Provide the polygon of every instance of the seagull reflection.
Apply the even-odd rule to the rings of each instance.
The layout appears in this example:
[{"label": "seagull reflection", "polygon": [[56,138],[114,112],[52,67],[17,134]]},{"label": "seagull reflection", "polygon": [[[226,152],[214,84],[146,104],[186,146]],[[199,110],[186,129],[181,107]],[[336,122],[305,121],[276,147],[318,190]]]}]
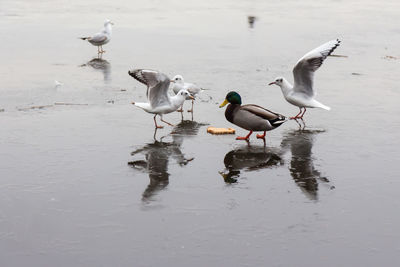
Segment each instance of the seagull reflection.
[{"label": "seagull reflection", "polygon": [[225,183],[233,183],[237,182],[237,178],[239,178],[241,170],[248,171],[253,171],[283,165],[283,161],[279,155],[279,153],[274,152],[274,149],[263,147],[244,146],[233,150],[227,153],[224,158],[224,163],[226,171],[220,173],[224,179]]},{"label": "seagull reflection", "polygon": [[307,197],[312,200],[318,200],[318,186],[320,182],[326,183],[330,181],[319,172],[314,166],[312,154],[312,149],[315,135],[325,131],[323,130],[301,130],[287,133],[281,143],[282,150],[290,149],[291,153],[291,160],[289,168],[290,173],[296,183]]},{"label": "seagull reflection", "polygon": [[205,124],[196,122],[192,120],[182,120],[181,122],[174,127],[171,133],[173,140],[174,143],[179,144],[179,146],[183,143],[183,139],[197,135],[198,131],[199,131],[200,127],[207,125]]},{"label": "seagull reflection", "polygon": [[111,79],[111,64],[106,60],[105,60],[100,57],[96,58],[94,58],[85,64],[81,65],[84,66],[89,66],[96,70],[102,71],[103,73],[104,80],[105,82],[109,82]]},{"label": "seagull reflection", "polygon": [[159,142],[156,140],[152,143],[147,144],[141,148],[131,152],[131,155],[135,157],[142,157],[142,159],[138,159],[127,163],[133,168],[148,173],[150,182],[142,195],[142,199],[145,203],[151,201],[156,194],[168,186],[170,174],[168,171],[168,167],[171,159],[173,159],[182,167],[186,165],[195,158],[186,158],[180,148],[185,138],[196,135],[199,129],[203,124],[191,121],[182,121],[181,123],[175,126],[170,134],[172,138],[172,142],[164,142],[163,139],[168,136],[161,137]]}]

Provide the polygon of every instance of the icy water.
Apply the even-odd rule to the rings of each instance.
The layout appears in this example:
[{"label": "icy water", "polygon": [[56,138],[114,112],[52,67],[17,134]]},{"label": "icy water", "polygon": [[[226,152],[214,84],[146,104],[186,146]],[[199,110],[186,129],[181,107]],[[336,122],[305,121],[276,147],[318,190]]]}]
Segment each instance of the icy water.
[{"label": "icy water", "polygon": [[[1,0],[0,5],[1,55],[0,82],[0,266],[398,266],[400,259],[399,101],[400,47],[400,1],[106,1],[51,1]],[[285,115],[295,115],[298,109],[285,101],[278,87],[266,86],[277,76],[285,76],[292,82],[291,70],[296,61],[307,52],[325,42],[339,37],[343,43],[334,53],[348,57],[329,57],[317,72],[315,84],[320,102],[332,107],[332,111],[308,110],[303,130],[292,120],[268,134],[265,145],[253,136],[249,143],[236,141],[234,135],[214,136],[206,133],[207,126],[232,127],[218,107],[229,90],[241,93],[243,102],[258,104]],[[133,106],[129,102],[145,100],[145,87],[127,74],[130,68],[153,68],[172,76],[180,73],[188,81],[209,89],[196,101],[193,119],[186,111],[183,122],[177,112],[164,117],[175,125],[154,132],[152,116]],[[104,47],[106,52],[101,60],[96,59],[96,48],[77,38],[98,32],[107,17],[115,23],[111,42]],[[257,17],[252,29],[248,23],[249,14]],[[245,131],[236,127],[237,134],[244,135]],[[55,88],[55,80],[64,84]]]}]

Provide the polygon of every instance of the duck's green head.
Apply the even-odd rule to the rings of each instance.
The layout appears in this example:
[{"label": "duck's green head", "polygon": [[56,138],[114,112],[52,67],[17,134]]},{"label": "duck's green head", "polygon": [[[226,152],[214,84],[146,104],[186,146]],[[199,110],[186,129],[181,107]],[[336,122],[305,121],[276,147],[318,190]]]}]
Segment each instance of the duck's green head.
[{"label": "duck's green head", "polygon": [[220,108],[224,107],[228,103],[241,105],[241,96],[236,92],[232,91],[227,94],[225,99],[223,103],[219,106]]}]

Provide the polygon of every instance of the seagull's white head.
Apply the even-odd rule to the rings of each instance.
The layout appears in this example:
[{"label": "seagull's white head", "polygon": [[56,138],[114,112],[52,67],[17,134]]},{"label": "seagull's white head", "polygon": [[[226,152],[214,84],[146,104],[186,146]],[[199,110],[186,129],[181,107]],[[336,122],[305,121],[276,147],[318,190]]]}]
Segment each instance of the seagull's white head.
[{"label": "seagull's white head", "polygon": [[182,76],[180,75],[176,75],[171,81],[171,82],[179,84],[184,84],[184,80]]},{"label": "seagull's white head", "polygon": [[280,86],[281,88],[286,81],[285,78],[281,77],[277,77],[274,82],[269,83],[269,85],[273,85],[274,84]]},{"label": "seagull's white head", "polygon": [[106,19],[104,23],[104,27],[107,27],[109,25],[113,25],[115,24],[111,21],[112,20]]},{"label": "seagull's white head", "polygon": [[183,89],[181,90],[174,96],[180,104],[178,105],[181,105],[184,101],[185,100],[188,98],[194,100],[194,98],[187,90]]},{"label": "seagull's white head", "polygon": [[293,87],[285,78],[281,77],[277,77],[274,82],[269,83],[269,85],[273,85],[274,84],[279,86],[282,91],[282,93],[286,96],[290,91]]}]

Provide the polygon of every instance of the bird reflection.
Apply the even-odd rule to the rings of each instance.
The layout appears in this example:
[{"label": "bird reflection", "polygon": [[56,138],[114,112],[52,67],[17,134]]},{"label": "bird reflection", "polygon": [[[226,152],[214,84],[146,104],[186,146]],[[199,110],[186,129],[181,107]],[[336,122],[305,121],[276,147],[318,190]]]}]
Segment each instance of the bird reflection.
[{"label": "bird reflection", "polygon": [[247,17],[248,19],[249,28],[254,28],[254,24],[257,19],[257,17],[255,16],[250,16],[250,15]]},{"label": "bird reflection", "polygon": [[200,127],[207,125],[206,124],[195,122],[197,121],[189,120],[182,120],[179,124],[174,127],[171,133],[174,143],[181,145],[183,143],[183,139],[186,138],[197,135],[198,131],[199,131]]},{"label": "bird reflection", "polygon": [[96,70],[98,70],[102,72],[103,74],[104,80],[107,84],[110,80],[111,82],[111,65],[108,61],[101,58],[102,57],[96,57],[98,58],[94,58],[85,64],[81,65],[84,66],[89,66]]},{"label": "bird reflection", "polygon": [[318,187],[320,182],[326,183],[330,181],[316,169],[313,162],[314,158],[312,156],[312,149],[315,135],[325,131],[323,130],[301,130],[297,131],[294,131],[287,133],[281,143],[282,150],[290,149],[291,153],[291,160],[289,168],[290,173],[295,182],[307,197],[312,200],[318,200]]},{"label": "bird reflection", "polygon": [[245,146],[240,148],[233,150],[227,153],[224,158],[224,164],[226,169],[224,172],[220,172],[226,183],[236,183],[240,175],[241,170],[248,171],[253,171],[282,165],[284,163],[282,158],[279,155],[279,153],[274,152],[272,148],[260,147]]},{"label": "bird reflection", "polygon": [[195,158],[186,158],[180,147],[181,147],[184,139],[191,136],[195,136],[198,132],[199,128],[203,125],[193,121],[182,121],[181,123],[175,126],[170,134],[172,138],[172,142],[165,142],[162,140],[168,136],[161,137],[159,141],[157,140],[142,147],[132,152],[131,155],[135,157],[141,157],[143,158],[128,162],[128,164],[133,168],[148,173],[150,182],[142,195],[142,201],[147,202],[151,201],[156,194],[168,186],[170,174],[168,171],[168,167],[171,159],[173,159],[182,167],[186,165]]}]

